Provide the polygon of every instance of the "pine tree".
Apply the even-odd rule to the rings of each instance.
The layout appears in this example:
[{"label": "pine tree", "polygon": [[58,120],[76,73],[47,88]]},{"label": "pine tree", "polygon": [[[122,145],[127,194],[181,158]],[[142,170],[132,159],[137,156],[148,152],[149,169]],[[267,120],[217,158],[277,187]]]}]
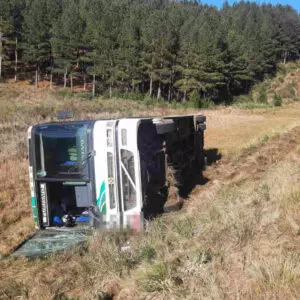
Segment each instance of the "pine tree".
[{"label": "pine tree", "polygon": [[12,18],[11,20],[10,11],[10,7],[9,2],[1,0],[0,1],[0,5],[1,9],[0,14],[0,80],[2,80],[3,74],[3,67],[9,65],[10,63],[7,53],[8,48],[11,43],[10,36],[13,31]]},{"label": "pine tree", "polygon": [[67,76],[69,73],[70,85],[71,89],[73,89],[73,79],[80,67],[79,66],[81,56],[85,54],[84,47],[82,40],[84,31],[84,22],[80,10],[80,6],[78,2],[74,0],[62,0],[62,12],[60,16],[53,25],[53,35],[51,39],[51,43],[53,48],[54,64],[53,73],[63,73],[64,79],[64,88],[67,84]]},{"label": "pine tree", "polygon": [[195,41],[194,40],[195,36],[195,32],[193,32],[193,28],[187,27],[182,33],[181,47],[175,68],[177,75],[177,79],[174,85],[179,91],[183,96],[183,101],[186,101],[189,93],[201,87],[199,79],[199,65],[200,59],[199,54],[196,49]]},{"label": "pine tree", "polygon": [[14,70],[14,80],[17,81],[18,76],[19,66],[22,62],[20,60],[22,49],[23,28],[24,16],[24,11],[26,7],[26,0],[10,0],[10,14],[12,22],[13,30],[10,37],[11,42],[11,46],[13,47],[13,51],[14,55],[10,57],[14,60],[13,61],[12,63]]},{"label": "pine tree", "polygon": [[130,7],[125,9],[125,16],[123,19],[122,26],[120,29],[118,37],[118,42],[119,46],[116,52],[116,67],[118,75],[117,80],[119,84],[124,91],[135,91],[136,87],[141,84],[142,80],[142,73],[139,64],[141,55],[140,51],[141,47],[141,20],[135,16],[142,14],[140,7]]},{"label": "pine tree", "polygon": [[178,100],[187,100],[193,92],[194,97],[210,98],[216,101],[228,101],[235,95],[248,92],[252,85],[275,73],[278,63],[300,58],[300,16],[291,6],[263,4],[242,1],[231,6],[226,1],[220,11],[210,5],[202,5],[197,1],[145,0],[39,0],[0,0],[0,77],[8,77],[14,73],[16,81],[19,64],[26,71],[36,70],[36,85],[38,81],[38,73],[50,74],[50,83],[53,74],[57,73],[59,78],[64,78],[64,84],[66,88],[68,78],[72,89],[74,76],[82,81],[84,89],[91,77],[93,84],[93,93],[105,93],[108,89],[111,97],[113,89],[123,92],[138,91],[171,101],[175,94]]},{"label": "pine tree", "polygon": [[143,29],[143,41],[144,51],[142,54],[142,64],[146,74],[149,78],[149,93],[152,97],[153,89],[153,84],[155,83],[157,87],[157,99],[161,97],[162,90],[165,86],[170,84],[170,80],[172,75],[174,62],[174,53],[175,41],[170,24],[168,21],[168,15],[166,10],[159,11],[154,11],[149,17]]},{"label": "pine tree", "polygon": [[50,35],[49,28],[50,28],[47,9],[47,4],[46,0],[30,0],[26,9],[24,13],[24,40],[23,44],[24,52],[24,60],[31,65],[35,65],[35,82],[36,88],[38,85],[40,71],[45,69],[49,61],[51,53]]}]

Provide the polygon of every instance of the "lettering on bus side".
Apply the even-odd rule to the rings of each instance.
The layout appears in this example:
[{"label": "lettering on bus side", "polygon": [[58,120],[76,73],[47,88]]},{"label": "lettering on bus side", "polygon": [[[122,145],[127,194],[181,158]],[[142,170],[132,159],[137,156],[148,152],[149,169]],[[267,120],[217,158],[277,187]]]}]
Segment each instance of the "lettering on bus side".
[{"label": "lettering on bus side", "polygon": [[80,146],[82,161],[84,159],[85,155],[85,143],[84,139],[81,138],[80,141]]},{"label": "lettering on bus side", "polygon": [[46,185],[45,183],[41,183],[40,186],[41,204],[42,217],[43,225],[45,226],[49,226],[49,218],[48,207],[47,190]]}]

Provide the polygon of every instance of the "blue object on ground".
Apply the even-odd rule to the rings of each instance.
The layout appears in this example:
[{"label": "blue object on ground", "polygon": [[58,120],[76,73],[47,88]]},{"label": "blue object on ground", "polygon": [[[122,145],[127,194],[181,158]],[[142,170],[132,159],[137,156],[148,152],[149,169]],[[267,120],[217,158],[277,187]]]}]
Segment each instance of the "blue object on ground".
[{"label": "blue object on ground", "polygon": [[83,215],[79,217],[76,219],[76,222],[88,222],[89,220],[89,216],[85,216]]},{"label": "blue object on ground", "polygon": [[53,219],[53,223],[56,225],[63,225],[63,222],[61,218],[57,216],[54,216]]}]

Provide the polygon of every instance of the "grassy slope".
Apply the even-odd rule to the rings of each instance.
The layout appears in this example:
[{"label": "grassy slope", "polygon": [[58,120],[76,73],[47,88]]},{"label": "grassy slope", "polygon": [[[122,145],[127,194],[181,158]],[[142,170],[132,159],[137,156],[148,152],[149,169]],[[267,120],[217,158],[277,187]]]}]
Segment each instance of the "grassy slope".
[{"label": "grassy slope", "polygon": [[[300,192],[299,186],[300,154],[300,108],[297,103],[283,108],[246,111],[230,108],[204,112],[207,116],[206,148],[219,148],[224,157],[219,163],[207,169],[205,175],[209,180],[207,184],[196,188],[181,211],[166,215],[149,224],[146,232],[132,236],[125,234],[101,234],[91,241],[88,248],[54,255],[47,259],[31,261],[25,260],[3,260],[0,264],[0,298],[11,298],[19,296],[25,298],[81,297],[95,299],[110,295],[120,299],[145,298],[232,298],[240,297],[255,298],[288,298],[295,297],[300,292],[299,227],[299,214]],[[0,85],[0,138],[1,144],[0,157],[2,162],[0,166],[0,250],[4,255],[33,231],[30,212],[26,161],[25,130],[30,123],[43,122],[54,119],[55,111],[71,107],[78,119],[125,115],[155,115],[194,112],[190,110],[173,110],[165,106],[154,108],[128,101],[106,100],[88,101],[54,95],[43,89],[37,90],[16,86]],[[130,250],[126,252],[119,251],[124,240],[130,241]]]}]

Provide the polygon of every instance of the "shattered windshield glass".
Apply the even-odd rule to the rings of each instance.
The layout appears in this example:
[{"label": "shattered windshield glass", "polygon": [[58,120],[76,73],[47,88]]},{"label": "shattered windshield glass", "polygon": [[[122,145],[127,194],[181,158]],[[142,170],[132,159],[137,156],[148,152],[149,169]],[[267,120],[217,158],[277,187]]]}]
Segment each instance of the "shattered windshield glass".
[{"label": "shattered windshield glass", "polygon": [[92,232],[89,230],[70,230],[66,231],[60,230],[43,230],[38,232],[35,236],[28,240],[19,248],[11,255],[15,257],[23,256],[33,258],[49,254],[58,251],[69,249],[74,246],[87,241],[88,237]]}]

